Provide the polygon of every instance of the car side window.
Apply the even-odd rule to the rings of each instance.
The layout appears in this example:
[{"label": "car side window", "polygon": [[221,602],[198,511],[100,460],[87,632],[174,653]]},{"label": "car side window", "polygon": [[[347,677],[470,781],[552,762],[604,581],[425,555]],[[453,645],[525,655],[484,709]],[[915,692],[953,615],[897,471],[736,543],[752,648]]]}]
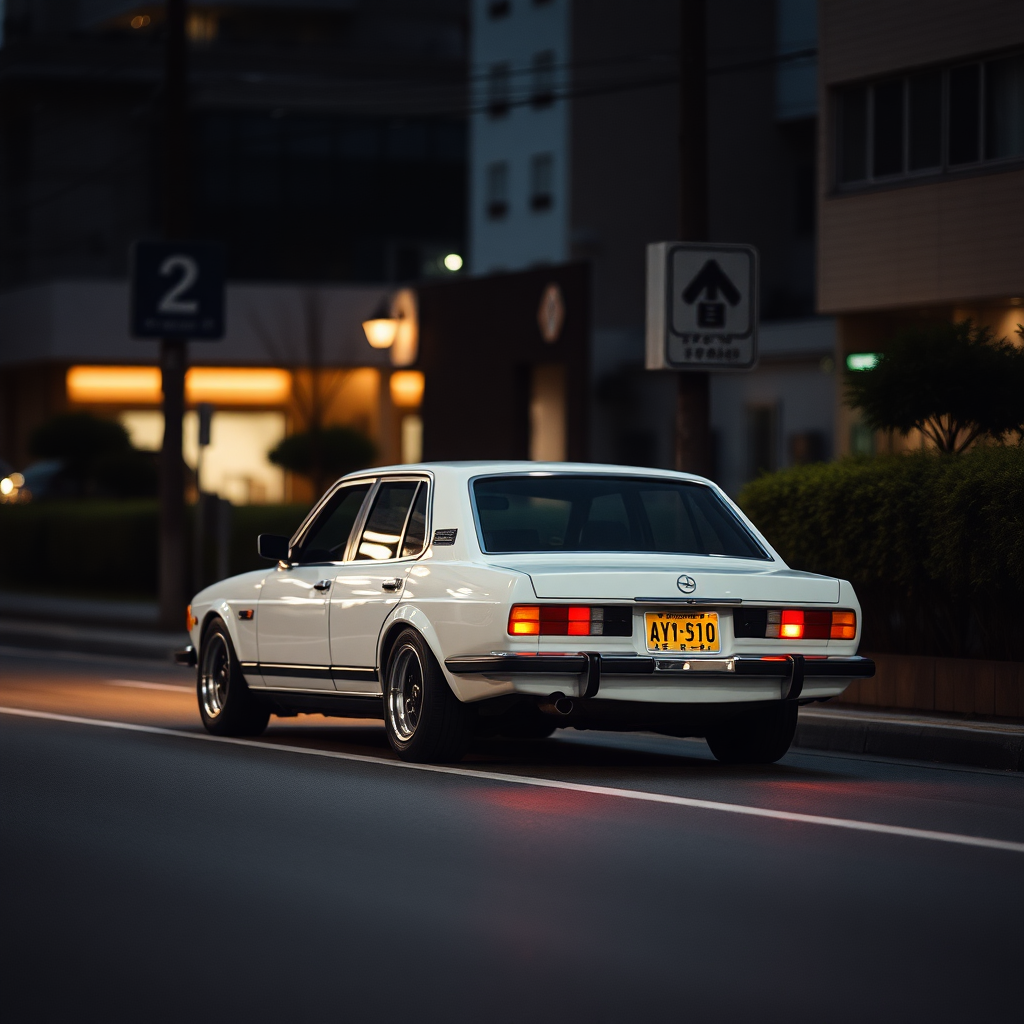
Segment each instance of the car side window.
[{"label": "car side window", "polygon": [[428,486],[426,482],[421,482],[416,497],[406,528],[404,541],[402,545],[401,558],[413,557],[421,553],[424,547],[427,512],[427,498]]},{"label": "car side window", "polygon": [[299,563],[307,564],[340,561],[344,560],[346,550],[351,533],[372,483],[361,483],[341,488],[334,494],[315,520],[295,557]]},{"label": "car side window", "polygon": [[419,485],[418,481],[402,480],[382,483],[378,490],[358,544],[355,556],[356,560],[383,560],[394,559],[397,555],[411,507]]}]

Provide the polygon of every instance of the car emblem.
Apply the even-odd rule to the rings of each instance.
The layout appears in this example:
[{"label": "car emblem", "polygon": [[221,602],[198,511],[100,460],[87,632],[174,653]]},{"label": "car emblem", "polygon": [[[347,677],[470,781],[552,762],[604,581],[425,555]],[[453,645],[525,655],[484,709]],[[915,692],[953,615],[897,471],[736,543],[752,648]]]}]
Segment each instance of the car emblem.
[{"label": "car emblem", "polygon": [[685,594],[689,594],[694,592],[696,588],[696,582],[690,575],[680,575],[677,580],[677,586],[680,591]]}]

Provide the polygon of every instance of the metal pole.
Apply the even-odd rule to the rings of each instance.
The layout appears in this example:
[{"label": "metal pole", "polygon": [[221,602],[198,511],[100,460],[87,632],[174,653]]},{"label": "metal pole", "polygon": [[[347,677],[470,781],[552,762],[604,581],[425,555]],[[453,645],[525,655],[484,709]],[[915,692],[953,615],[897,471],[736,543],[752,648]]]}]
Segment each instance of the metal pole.
[{"label": "metal pole", "polygon": [[[187,351],[184,339],[161,339],[160,363],[162,378],[164,431],[159,470],[160,527],[159,548],[159,604],[161,625],[168,629],[182,629],[187,598],[185,542],[184,469],[182,450],[182,423],[184,411],[184,387]],[[185,51],[185,0],[166,0],[164,86],[162,120],[162,216],[164,236],[169,239],[180,238],[187,233],[187,144],[188,140]]]},{"label": "metal pole", "polygon": [[[709,233],[708,196],[706,37],[705,0],[680,0],[680,240],[694,242],[707,241]],[[712,440],[710,426],[709,374],[705,371],[686,371],[678,374],[675,432],[675,469],[709,476],[713,467]]]}]

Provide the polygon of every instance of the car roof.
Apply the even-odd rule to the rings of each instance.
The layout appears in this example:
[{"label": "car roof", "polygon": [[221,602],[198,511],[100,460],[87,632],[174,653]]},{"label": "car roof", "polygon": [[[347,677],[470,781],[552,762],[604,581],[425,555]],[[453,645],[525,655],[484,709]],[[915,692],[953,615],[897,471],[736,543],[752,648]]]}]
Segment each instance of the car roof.
[{"label": "car roof", "polygon": [[639,476],[712,483],[708,479],[692,474],[654,468],[593,463],[545,462],[522,460],[487,460],[467,461],[441,461],[376,467],[348,475],[354,478],[380,474],[428,472],[455,480],[466,480],[483,475],[520,474],[570,474]]}]

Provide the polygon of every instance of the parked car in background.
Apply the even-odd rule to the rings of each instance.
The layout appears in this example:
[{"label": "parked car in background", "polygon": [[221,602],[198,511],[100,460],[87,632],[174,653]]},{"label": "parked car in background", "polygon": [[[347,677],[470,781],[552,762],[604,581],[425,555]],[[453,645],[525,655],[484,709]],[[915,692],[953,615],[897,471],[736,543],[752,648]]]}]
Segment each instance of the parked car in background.
[{"label": "parked car in background", "polygon": [[273,714],[315,713],[383,718],[392,748],[409,761],[449,761],[461,757],[475,731],[541,737],[560,727],[655,731],[706,738],[717,759],[730,762],[772,762],[783,756],[793,740],[799,705],[836,696],[855,678],[874,674],[873,662],[857,655],[861,607],[849,582],[790,569],[733,502],[712,481],[676,472],[583,464],[484,462],[400,466],[351,474],[331,487],[291,538],[262,535],[258,547],[276,566],[227,579],[197,594],[188,611],[192,645],[179,659],[196,665],[200,714],[208,731],[231,735],[257,735]]}]

